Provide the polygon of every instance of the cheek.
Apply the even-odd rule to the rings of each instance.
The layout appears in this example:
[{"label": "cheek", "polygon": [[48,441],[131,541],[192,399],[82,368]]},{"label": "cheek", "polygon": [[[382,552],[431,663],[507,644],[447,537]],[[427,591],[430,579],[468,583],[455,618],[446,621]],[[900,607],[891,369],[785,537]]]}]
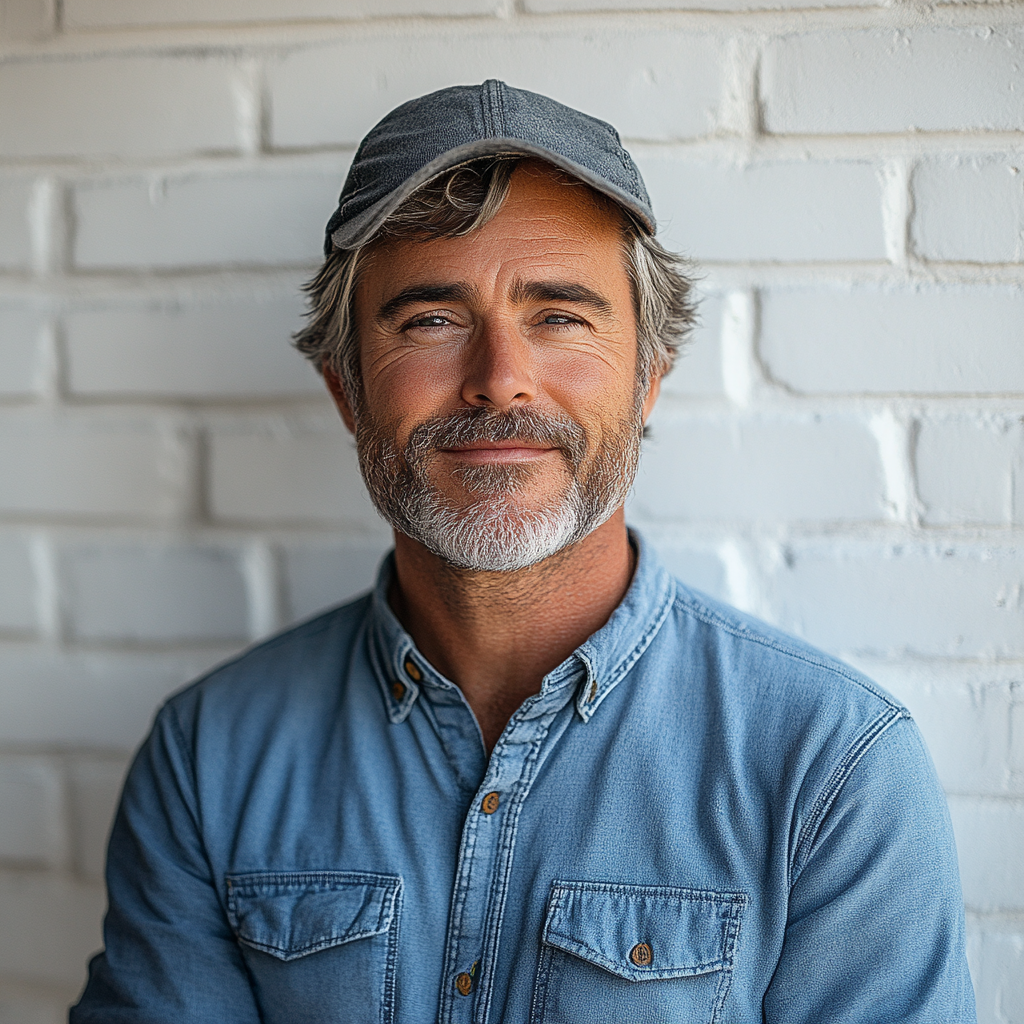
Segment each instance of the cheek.
[{"label": "cheek", "polygon": [[632,408],[635,385],[635,372],[632,365],[618,358],[609,359],[602,353],[553,353],[543,360],[540,376],[546,382],[546,391],[555,402],[577,419],[601,421],[619,418]]},{"label": "cheek", "polygon": [[379,420],[402,423],[408,419],[417,423],[450,406],[458,394],[458,369],[453,360],[435,352],[421,352],[411,351],[391,354],[388,358],[376,361],[368,360],[369,365],[364,372],[365,402]]}]

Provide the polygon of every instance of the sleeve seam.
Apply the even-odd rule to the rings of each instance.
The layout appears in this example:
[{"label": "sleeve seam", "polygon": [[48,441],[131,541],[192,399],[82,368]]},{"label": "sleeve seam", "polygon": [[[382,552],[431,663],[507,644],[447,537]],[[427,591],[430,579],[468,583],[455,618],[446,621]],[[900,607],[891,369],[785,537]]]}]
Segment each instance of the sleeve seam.
[{"label": "sleeve seam", "polygon": [[795,848],[790,871],[790,888],[794,885],[805,864],[825,817],[848,779],[866,754],[889,728],[897,722],[912,717],[905,708],[890,705],[885,712],[872,721],[864,731],[858,735],[834,769],[815,801],[808,818],[801,830]]}]

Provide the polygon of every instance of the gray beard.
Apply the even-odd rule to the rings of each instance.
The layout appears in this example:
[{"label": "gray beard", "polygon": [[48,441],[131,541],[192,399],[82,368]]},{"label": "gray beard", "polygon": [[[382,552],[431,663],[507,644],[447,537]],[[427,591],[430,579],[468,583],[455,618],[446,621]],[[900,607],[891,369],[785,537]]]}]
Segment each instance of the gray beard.
[{"label": "gray beard", "polygon": [[[500,413],[487,408],[471,408],[426,421],[415,429],[401,453],[390,438],[362,408],[357,421],[356,439],[361,470],[375,508],[396,530],[419,542],[440,559],[457,568],[475,571],[510,572],[531,566],[577,542],[608,520],[624,502],[636,476],[642,432],[638,399],[629,418],[620,422],[583,469],[591,443],[583,428],[572,419],[546,416],[520,406]],[[430,478],[430,464],[437,451],[478,441],[513,441],[542,443],[560,449],[569,476],[565,488],[538,508],[525,507],[516,496],[538,471],[530,464],[463,466],[455,474],[472,499],[458,506],[436,488]]]}]

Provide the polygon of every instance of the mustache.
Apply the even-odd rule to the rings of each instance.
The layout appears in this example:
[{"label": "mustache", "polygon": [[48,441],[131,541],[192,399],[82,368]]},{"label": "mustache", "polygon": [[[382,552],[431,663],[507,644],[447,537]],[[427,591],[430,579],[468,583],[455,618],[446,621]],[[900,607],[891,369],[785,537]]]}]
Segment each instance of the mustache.
[{"label": "mustache", "polygon": [[581,465],[587,450],[587,437],[583,427],[567,417],[550,416],[526,407],[515,407],[502,411],[484,407],[475,407],[428,419],[414,429],[405,447],[405,456],[410,465],[419,463],[438,449],[461,447],[477,442],[501,442],[518,441],[544,445],[561,450],[573,467]]}]

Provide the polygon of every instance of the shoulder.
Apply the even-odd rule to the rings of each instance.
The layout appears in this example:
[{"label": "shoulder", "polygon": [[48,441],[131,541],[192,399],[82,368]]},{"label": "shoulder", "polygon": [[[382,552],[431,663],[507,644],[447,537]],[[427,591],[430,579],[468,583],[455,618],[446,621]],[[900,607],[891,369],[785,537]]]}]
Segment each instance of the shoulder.
[{"label": "shoulder", "polygon": [[[710,749],[739,770],[756,790],[784,800],[804,820],[816,816],[883,736],[893,731],[917,733],[907,709],[885,690],[853,667],[766,623],[677,583],[674,599],[662,633],[657,656],[664,696],[671,701],[683,697],[688,728],[699,722]],[[898,757],[889,763],[896,771]]]},{"label": "shoulder", "polygon": [[346,670],[367,622],[371,596],[366,595],[299,624],[262,642],[212,670],[169,698],[159,715],[178,721],[185,732],[201,718],[272,718],[301,708],[312,714],[322,713],[325,703],[334,701],[348,674]]},{"label": "shoulder", "polygon": [[856,707],[869,715],[894,713],[901,716],[907,715],[905,707],[883,688],[858,670],[801,639],[686,586],[677,580],[671,615],[676,639],[687,644],[702,660],[712,662],[722,670],[717,679],[747,701],[781,703],[792,709],[794,705]]}]

